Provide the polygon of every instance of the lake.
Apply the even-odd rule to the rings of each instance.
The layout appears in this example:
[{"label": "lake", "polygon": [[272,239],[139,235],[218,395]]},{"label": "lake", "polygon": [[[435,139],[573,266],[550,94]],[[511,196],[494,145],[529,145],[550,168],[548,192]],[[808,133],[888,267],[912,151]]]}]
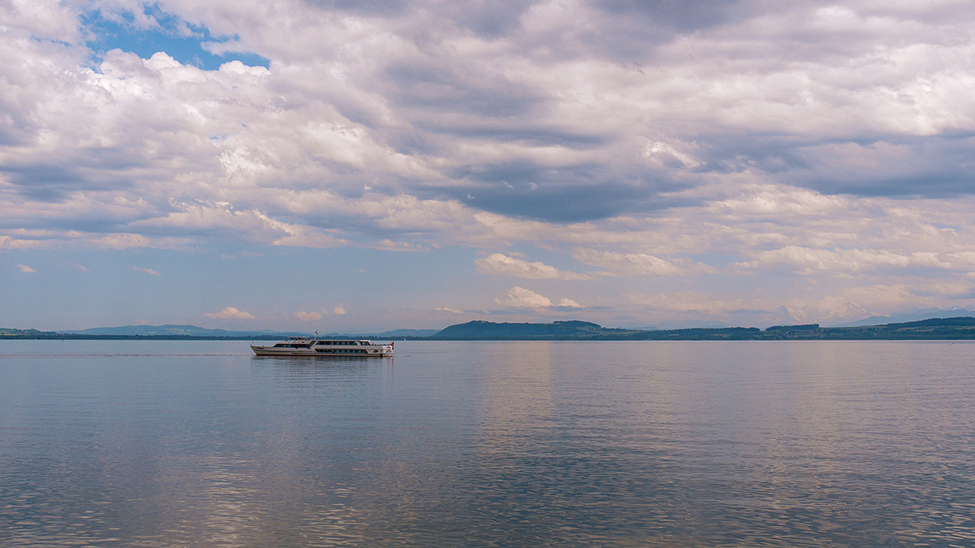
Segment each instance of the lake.
[{"label": "lake", "polygon": [[975,540],[975,345],[970,342],[396,342],[396,358],[287,359],[253,357],[246,342],[178,341],[0,341],[0,545],[7,546],[811,546],[972,546]]}]

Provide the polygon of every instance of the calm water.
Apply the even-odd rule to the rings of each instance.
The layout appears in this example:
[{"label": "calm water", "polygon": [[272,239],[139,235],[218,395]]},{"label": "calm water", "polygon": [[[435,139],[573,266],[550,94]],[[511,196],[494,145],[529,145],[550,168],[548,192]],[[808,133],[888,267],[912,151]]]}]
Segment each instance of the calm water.
[{"label": "calm water", "polygon": [[394,360],[252,358],[246,342],[4,341],[0,343],[0,546],[432,546],[436,545],[765,546],[975,545],[975,343],[827,342],[398,343]]}]

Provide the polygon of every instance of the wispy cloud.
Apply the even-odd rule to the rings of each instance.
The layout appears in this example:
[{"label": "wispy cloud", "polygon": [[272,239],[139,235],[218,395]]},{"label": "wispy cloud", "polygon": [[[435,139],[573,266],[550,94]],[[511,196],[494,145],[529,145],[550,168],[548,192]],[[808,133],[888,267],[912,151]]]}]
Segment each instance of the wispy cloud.
[{"label": "wispy cloud", "polygon": [[17,265],[21,272],[26,273],[33,273],[37,271],[29,266],[23,264],[19,264]]},{"label": "wispy cloud", "polygon": [[912,288],[905,284],[878,285],[849,287],[834,293],[821,296],[794,295],[784,299],[769,297],[728,298],[697,291],[689,291],[666,294],[633,294],[626,296],[630,301],[654,310],[676,313],[683,318],[722,320],[730,324],[745,325],[751,322],[767,324],[789,322],[814,322],[836,323],[859,319],[872,314],[888,314],[905,309],[932,308],[937,298],[972,292],[972,285],[925,286]]},{"label": "wispy cloud", "polygon": [[686,271],[673,262],[645,253],[623,253],[579,248],[573,251],[573,255],[575,259],[586,264],[606,269],[619,275],[634,276],[680,276]]},{"label": "wispy cloud", "polygon": [[565,271],[545,264],[541,262],[531,262],[499,253],[495,253],[487,257],[475,260],[479,272],[490,274],[505,275],[526,279],[551,279],[574,280],[589,280],[592,276]]},{"label": "wispy cloud", "polygon": [[161,274],[153,269],[134,266],[130,268],[132,271],[144,273],[156,276],[160,276]]}]

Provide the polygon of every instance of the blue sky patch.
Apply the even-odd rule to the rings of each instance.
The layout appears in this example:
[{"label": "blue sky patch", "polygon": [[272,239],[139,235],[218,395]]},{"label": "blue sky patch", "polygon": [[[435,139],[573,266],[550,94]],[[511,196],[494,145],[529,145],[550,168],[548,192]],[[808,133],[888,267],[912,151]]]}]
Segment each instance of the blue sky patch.
[{"label": "blue sky patch", "polygon": [[222,43],[238,40],[237,36],[213,36],[207,27],[192,25],[171,14],[164,12],[157,6],[146,6],[144,13],[159,24],[152,28],[141,28],[136,24],[134,15],[129,11],[107,19],[100,9],[85,13],[81,19],[82,23],[95,37],[85,43],[98,55],[114,49],[131,52],[147,59],[157,52],[164,52],[181,63],[195,66],[205,70],[216,70],[222,64],[236,59],[247,65],[269,68],[270,60],[252,52],[228,52],[221,55],[216,55],[206,50],[202,44],[210,42]]}]

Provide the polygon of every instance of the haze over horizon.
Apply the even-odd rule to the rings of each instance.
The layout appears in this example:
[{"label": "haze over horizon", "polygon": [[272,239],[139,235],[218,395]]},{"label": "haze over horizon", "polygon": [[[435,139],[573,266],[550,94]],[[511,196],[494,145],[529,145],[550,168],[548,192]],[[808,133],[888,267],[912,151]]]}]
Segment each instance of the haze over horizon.
[{"label": "haze over horizon", "polygon": [[9,0],[0,8],[0,326],[49,330],[144,324],[186,324],[233,330],[376,331],[401,328],[438,328],[475,319],[526,323],[580,318],[607,326],[838,324],[920,310],[971,310],[975,305],[975,11],[968,2],[834,2],[558,0],[533,1],[229,0]]}]

